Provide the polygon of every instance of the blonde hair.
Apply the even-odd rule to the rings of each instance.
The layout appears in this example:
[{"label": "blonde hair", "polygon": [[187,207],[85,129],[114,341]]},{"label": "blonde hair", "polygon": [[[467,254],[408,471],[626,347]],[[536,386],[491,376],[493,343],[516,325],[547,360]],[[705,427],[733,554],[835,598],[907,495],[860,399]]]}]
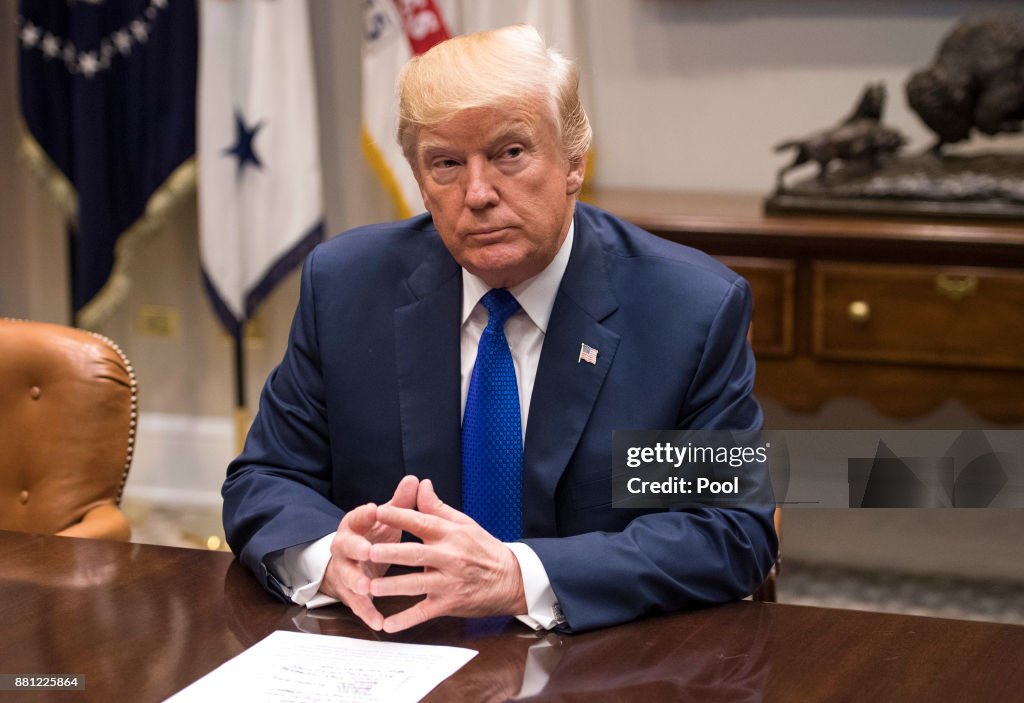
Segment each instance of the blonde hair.
[{"label": "blonde hair", "polygon": [[398,79],[399,103],[398,141],[407,160],[416,171],[416,145],[420,128],[440,124],[462,110],[520,102],[540,98],[548,103],[564,156],[570,163],[582,160],[590,147],[592,131],[578,94],[579,75],[576,65],[556,50],[548,48],[535,28],[526,24],[513,26],[450,38],[411,60],[403,67]]}]

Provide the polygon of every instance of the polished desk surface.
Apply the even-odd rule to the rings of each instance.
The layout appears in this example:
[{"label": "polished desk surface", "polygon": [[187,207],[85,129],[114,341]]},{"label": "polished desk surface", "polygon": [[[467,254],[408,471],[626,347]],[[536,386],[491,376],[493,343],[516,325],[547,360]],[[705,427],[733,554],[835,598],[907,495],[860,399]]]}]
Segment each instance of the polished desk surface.
[{"label": "polished desk surface", "polygon": [[78,674],[86,679],[86,691],[23,694],[25,700],[157,701],[169,696],[277,629],[403,642],[467,646],[480,654],[430,694],[426,701],[503,701],[519,693],[528,654],[549,674],[545,688],[529,700],[681,701],[789,700],[798,701],[861,701],[1020,700],[1024,689],[1024,627],[786,605],[745,602],[660,617],[575,636],[537,635],[513,621],[494,633],[477,620],[442,619],[393,636],[370,632],[339,606],[311,613],[273,601],[228,553],[0,532],[0,674]]}]

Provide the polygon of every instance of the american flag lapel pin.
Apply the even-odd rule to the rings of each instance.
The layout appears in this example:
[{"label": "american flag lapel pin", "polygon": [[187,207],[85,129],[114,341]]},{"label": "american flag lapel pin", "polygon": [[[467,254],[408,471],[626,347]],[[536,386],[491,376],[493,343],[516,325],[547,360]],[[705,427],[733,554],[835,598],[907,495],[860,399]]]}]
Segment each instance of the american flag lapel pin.
[{"label": "american flag lapel pin", "polygon": [[581,343],[581,345],[578,359],[578,363],[582,363],[584,361],[592,365],[596,365],[598,353],[597,349],[590,346],[585,343]]}]

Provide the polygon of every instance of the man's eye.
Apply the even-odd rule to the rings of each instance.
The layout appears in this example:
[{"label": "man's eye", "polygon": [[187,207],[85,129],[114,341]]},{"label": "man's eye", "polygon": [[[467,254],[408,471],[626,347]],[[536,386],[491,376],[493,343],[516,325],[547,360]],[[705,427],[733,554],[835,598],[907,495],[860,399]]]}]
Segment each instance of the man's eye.
[{"label": "man's eye", "polygon": [[524,148],[517,146],[511,147],[505,150],[504,155],[508,158],[516,158],[520,156],[524,153]]},{"label": "man's eye", "polygon": [[447,169],[456,167],[458,164],[458,162],[452,159],[439,159],[434,162],[434,167],[437,168]]}]

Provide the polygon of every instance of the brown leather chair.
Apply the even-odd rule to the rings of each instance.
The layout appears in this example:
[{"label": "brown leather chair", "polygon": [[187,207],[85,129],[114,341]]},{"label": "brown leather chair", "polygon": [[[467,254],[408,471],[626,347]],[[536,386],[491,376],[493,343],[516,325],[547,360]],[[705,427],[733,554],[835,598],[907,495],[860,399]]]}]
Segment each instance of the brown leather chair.
[{"label": "brown leather chair", "polygon": [[137,388],[133,368],[116,344],[99,335],[79,329],[40,322],[0,319],[0,529],[72,536],[129,540],[130,524],[118,507],[132,459],[137,422]]}]

